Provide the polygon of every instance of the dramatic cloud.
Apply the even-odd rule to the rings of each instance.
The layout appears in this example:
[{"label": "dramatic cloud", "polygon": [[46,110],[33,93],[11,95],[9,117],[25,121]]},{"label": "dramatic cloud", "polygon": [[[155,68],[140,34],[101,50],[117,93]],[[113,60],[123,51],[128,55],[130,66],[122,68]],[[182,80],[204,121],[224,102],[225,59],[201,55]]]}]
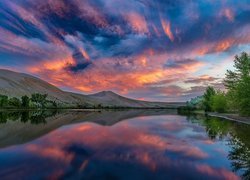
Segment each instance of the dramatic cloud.
[{"label": "dramatic cloud", "polygon": [[131,97],[149,100],[163,101],[167,100],[174,101],[185,100],[196,95],[201,94],[204,89],[205,83],[220,85],[226,69],[232,67],[233,56],[238,53],[250,50],[250,26],[249,22],[250,14],[250,8],[248,0],[237,1],[235,0],[221,1],[199,0],[195,1],[173,0],[160,1],[139,0],[116,1],[112,0],[39,0],[35,1],[29,0],[0,1],[0,67],[26,72],[40,77],[47,81],[64,89],[84,93],[91,93],[104,90],[111,90]]}]

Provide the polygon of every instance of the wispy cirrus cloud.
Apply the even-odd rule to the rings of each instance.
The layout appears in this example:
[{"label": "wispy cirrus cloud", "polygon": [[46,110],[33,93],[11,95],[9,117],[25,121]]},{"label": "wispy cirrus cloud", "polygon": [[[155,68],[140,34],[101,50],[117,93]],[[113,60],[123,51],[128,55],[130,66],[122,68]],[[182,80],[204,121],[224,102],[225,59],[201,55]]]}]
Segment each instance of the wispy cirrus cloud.
[{"label": "wispy cirrus cloud", "polygon": [[172,95],[171,100],[185,100],[190,97],[202,93],[203,89],[198,92],[191,91],[193,87],[198,86],[203,82],[220,83],[224,72],[212,71],[218,66],[232,58],[232,54],[240,53],[243,46],[248,52],[250,40],[249,30],[250,7],[247,0],[238,1],[234,0],[213,2],[208,0],[188,1],[177,0],[155,1],[144,0],[140,1],[132,0],[125,1],[103,0],[74,0],[70,1],[62,0],[39,0],[35,2],[31,0],[0,1],[0,67],[15,69],[36,75],[62,88],[84,93],[90,93],[105,90],[112,90],[133,97],[154,100],[169,100]]}]

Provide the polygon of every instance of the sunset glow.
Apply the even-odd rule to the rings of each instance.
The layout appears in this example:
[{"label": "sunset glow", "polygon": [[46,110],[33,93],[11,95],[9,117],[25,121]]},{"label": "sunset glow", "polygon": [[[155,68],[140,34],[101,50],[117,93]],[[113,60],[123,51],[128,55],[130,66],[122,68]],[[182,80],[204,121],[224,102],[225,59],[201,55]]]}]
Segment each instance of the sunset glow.
[{"label": "sunset glow", "polygon": [[[0,1],[0,68],[5,68],[31,74],[63,89],[85,94],[106,90],[110,90],[128,97],[154,101],[185,101],[203,93],[205,86],[212,85],[223,86],[222,82],[226,69],[232,69],[233,56],[243,51],[250,52],[250,34],[250,8],[248,0],[238,1],[234,0],[220,1],[202,0],[192,1],[161,0],[155,1],[143,0],[139,1],[135,0],[118,1],[112,0],[41,0],[35,1],[27,0]],[[206,80],[206,84],[200,82]]]}]

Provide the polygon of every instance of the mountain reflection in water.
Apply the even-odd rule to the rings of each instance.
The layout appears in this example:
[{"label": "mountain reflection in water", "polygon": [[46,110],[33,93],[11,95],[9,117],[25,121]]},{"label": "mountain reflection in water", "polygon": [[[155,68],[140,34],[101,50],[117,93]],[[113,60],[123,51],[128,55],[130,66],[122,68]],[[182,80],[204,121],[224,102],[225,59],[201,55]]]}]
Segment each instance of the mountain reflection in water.
[{"label": "mountain reflection in water", "polygon": [[184,116],[179,115],[173,110],[131,110],[127,111],[117,111],[83,112],[79,111],[49,112],[0,112],[0,175],[1,179],[12,179],[16,178],[37,179],[47,178],[52,179],[164,179],[232,179],[250,179],[250,126],[213,117],[205,117],[200,115]]}]

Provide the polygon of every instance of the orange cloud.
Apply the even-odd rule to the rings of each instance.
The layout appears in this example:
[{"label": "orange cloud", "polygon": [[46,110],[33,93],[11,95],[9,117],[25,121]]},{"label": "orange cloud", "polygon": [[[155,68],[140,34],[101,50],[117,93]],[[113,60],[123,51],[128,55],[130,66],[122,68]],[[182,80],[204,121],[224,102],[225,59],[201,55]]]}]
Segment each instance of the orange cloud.
[{"label": "orange cloud", "polygon": [[40,73],[44,70],[55,71],[62,71],[65,67],[66,69],[67,65],[71,64],[75,64],[74,60],[70,57],[64,59],[54,60],[44,61],[39,64],[38,64],[35,66],[31,66],[27,68],[28,71],[32,73]]},{"label": "orange cloud", "polygon": [[166,21],[162,19],[161,20],[162,27],[165,33],[172,42],[175,40],[173,39],[175,39],[173,34],[171,30],[171,25],[169,21]]},{"label": "orange cloud", "polygon": [[243,43],[249,41],[247,40],[250,36],[244,36],[244,38],[241,37],[240,36],[236,42],[233,38],[229,38],[216,41],[215,42],[205,43],[204,44],[199,42],[193,44],[197,44],[194,47],[194,48],[190,54],[202,56],[203,55],[213,53],[218,53],[227,51],[230,48],[236,45],[241,44],[245,44]]},{"label": "orange cloud", "polygon": [[206,174],[210,176],[217,177],[222,179],[239,180],[240,178],[238,177],[232,172],[225,169],[219,168],[213,168],[210,166],[203,164],[205,165],[200,164],[202,165],[197,165],[197,167],[196,167],[198,171],[204,174]]},{"label": "orange cloud", "polygon": [[126,16],[127,19],[130,24],[135,31],[139,33],[148,33],[148,30],[147,23],[144,17],[141,15],[134,12],[130,13],[129,12]]},{"label": "orange cloud", "polygon": [[90,60],[90,58],[86,50],[82,48],[80,48],[80,51],[86,60]]},{"label": "orange cloud", "polygon": [[225,39],[227,40],[223,40],[219,42],[218,43],[215,48],[215,51],[218,52],[222,52],[230,48],[232,45],[234,41],[231,39]]}]

